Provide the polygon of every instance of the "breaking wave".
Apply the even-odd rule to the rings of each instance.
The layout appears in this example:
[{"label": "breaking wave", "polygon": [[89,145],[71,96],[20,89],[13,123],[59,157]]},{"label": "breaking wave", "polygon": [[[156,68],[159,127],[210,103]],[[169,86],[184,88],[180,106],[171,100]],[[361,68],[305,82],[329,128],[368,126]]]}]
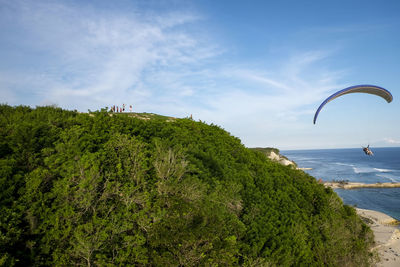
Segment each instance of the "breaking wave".
[{"label": "breaking wave", "polygon": [[362,167],[353,167],[353,171],[358,174],[359,173],[370,173],[375,172],[374,168]]},{"label": "breaking wave", "polygon": [[355,167],[355,165],[351,164],[343,163],[339,162],[335,162],[336,165],[344,166]]},{"label": "breaking wave", "polygon": [[356,173],[372,173],[376,172],[383,173],[393,172],[396,170],[384,169],[369,167],[353,167],[353,171]]},{"label": "breaking wave", "polygon": [[375,170],[379,172],[383,172],[384,173],[388,172],[392,172],[395,170],[386,169],[372,168]]}]

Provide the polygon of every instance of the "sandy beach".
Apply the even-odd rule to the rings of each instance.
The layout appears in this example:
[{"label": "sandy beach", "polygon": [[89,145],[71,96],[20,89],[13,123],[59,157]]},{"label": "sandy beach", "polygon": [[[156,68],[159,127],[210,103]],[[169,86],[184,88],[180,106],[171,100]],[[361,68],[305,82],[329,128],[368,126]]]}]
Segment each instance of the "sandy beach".
[{"label": "sandy beach", "polygon": [[391,267],[400,266],[400,234],[399,221],[383,213],[376,211],[356,208],[357,212],[359,216],[365,218],[364,221],[370,226],[374,233],[375,237],[376,246],[374,248],[379,254],[380,258],[380,262],[377,263],[377,266],[382,267]]}]

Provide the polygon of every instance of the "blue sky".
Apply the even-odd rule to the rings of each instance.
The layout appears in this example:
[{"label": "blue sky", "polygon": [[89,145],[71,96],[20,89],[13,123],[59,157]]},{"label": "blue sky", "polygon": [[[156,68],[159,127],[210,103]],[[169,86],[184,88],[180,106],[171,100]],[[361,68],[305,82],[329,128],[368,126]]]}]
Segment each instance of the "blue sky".
[{"label": "blue sky", "polygon": [[[133,106],[135,112],[148,112],[185,118],[192,114],[194,119],[217,124],[239,138],[247,147],[272,146],[281,149],[297,149],[359,147],[368,143],[372,146],[400,146],[400,108],[398,100],[400,93],[400,1],[189,1],[172,0],[122,1],[16,1],[0,0],[0,102],[12,105],[57,105],[63,108],[84,111],[125,104]],[[375,96],[363,94],[347,95],[328,104],[321,112],[316,125],[312,123],[314,112],[325,98],[336,91],[355,84],[372,84],[381,86],[391,91],[395,100],[389,104]]]}]

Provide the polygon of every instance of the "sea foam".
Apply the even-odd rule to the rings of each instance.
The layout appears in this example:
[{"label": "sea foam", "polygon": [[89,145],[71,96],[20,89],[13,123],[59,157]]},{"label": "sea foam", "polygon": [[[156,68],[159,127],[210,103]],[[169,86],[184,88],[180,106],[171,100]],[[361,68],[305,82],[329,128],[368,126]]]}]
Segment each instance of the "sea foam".
[{"label": "sea foam", "polygon": [[385,172],[383,173],[388,172],[392,172],[395,170],[386,169],[372,168],[375,170],[379,172]]}]

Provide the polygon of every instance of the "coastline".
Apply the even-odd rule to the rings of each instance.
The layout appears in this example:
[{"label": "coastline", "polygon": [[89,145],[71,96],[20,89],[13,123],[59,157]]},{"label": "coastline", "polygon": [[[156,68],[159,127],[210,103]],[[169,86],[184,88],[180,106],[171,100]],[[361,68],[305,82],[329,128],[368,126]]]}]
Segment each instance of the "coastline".
[{"label": "coastline", "polygon": [[[378,211],[365,209],[355,208],[358,215],[370,228],[373,231],[375,244],[371,251],[374,251],[379,257],[379,261],[375,262],[375,266],[382,267],[391,267],[400,266],[400,222],[392,217],[384,213]],[[322,181],[320,178],[319,182],[325,186],[334,189],[346,189],[369,188],[396,188],[400,187],[400,183],[386,182],[388,183],[376,183],[372,184],[356,182],[342,181]],[[314,168],[300,167],[295,166],[300,170],[304,171],[313,169]]]},{"label": "coastline", "polygon": [[398,188],[400,187],[400,183],[377,183],[371,184],[356,182],[346,182],[342,181],[344,182],[324,182],[325,187],[330,187],[333,189],[341,188],[342,189],[348,189],[367,188]]},{"label": "coastline", "polygon": [[[358,215],[371,229],[374,234],[375,246],[371,249],[379,254],[379,260],[375,265],[379,267],[393,267],[400,266],[400,222],[392,217],[382,212],[367,209],[355,208]],[[324,186],[334,189],[340,188],[343,189],[372,188],[387,188],[400,187],[400,183],[385,183],[371,184],[348,182],[324,182]]]},{"label": "coastline", "polygon": [[[328,177],[336,176],[336,174],[329,172],[318,172],[322,166],[313,162],[322,158],[327,159],[328,163],[332,163],[335,170],[339,169],[343,171],[352,171],[356,172],[356,167],[358,172],[362,173],[377,172],[381,171],[392,172],[398,177],[398,168],[390,165],[383,165],[384,169],[369,168],[361,169],[365,166],[362,161],[354,161],[350,158],[343,159],[342,154],[335,151],[331,151],[327,154],[322,151],[312,151],[300,152],[287,153],[287,157],[295,156],[300,159],[299,165],[298,169],[305,171],[315,169],[317,169],[318,176],[313,175],[318,182],[334,190],[338,189],[345,190],[369,188],[375,188],[379,189],[388,188],[400,188],[400,182],[390,182],[382,179],[382,183],[373,183],[351,182],[348,180],[340,180],[324,181],[319,177],[323,176]],[[387,214],[374,210],[355,208],[358,215],[370,228],[373,231],[375,244],[370,250],[379,257],[379,261],[374,262],[374,266],[385,267],[389,267],[400,266],[400,222]],[[380,163],[384,162],[385,158],[381,158]],[[342,163],[345,167],[341,168]],[[309,168],[300,168],[304,166]],[[348,177],[351,180],[353,176]]]},{"label": "coastline", "polygon": [[[355,208],[358,215],[371,229],[374,234],[375,246],[371,249],[379,254],[379,260],[375,266],[382,267],[393,267],[400,266],[400,222],[387,214],[374,210]],[[400,183],[384,183],[370,184],[350,182],[324,182],[324,186],[334,189],[338,188],[343,189],[372,188],[389,188],[400,187]]]},{"label": "coastline", "polygon": [[357,213],[370,228],[374,232],[375,246],[372,250],[376,251],[379,255],[380,261],[375,265],[381,267],[391,267],[400,266],[400,231],[399,224],[400,222],[384,213],[372,210],[356,208]]}]

